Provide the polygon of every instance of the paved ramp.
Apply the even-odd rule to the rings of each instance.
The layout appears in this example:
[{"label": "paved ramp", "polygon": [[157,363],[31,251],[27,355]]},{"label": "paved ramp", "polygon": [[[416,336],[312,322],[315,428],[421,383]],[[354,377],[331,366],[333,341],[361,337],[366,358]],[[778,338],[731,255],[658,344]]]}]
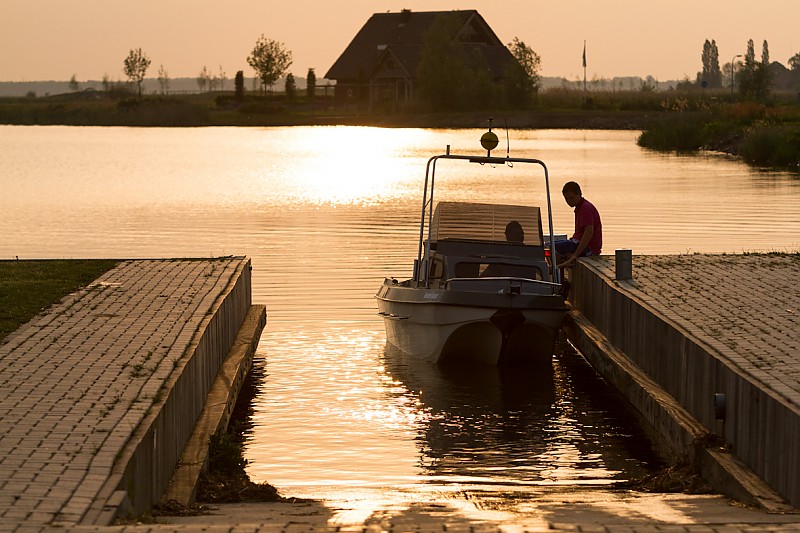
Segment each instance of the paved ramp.
[{"label": "paved ramp", "polygon": [[159,500],[204,403],[208,390],[251,305],[250,262],[245,257],[202,260],[146,260],[124,261],[89,286],[69,296],[6,338],[0,349],[0,524],[75,526],[79,524],[108,524],[120,508],[137,513]]}]

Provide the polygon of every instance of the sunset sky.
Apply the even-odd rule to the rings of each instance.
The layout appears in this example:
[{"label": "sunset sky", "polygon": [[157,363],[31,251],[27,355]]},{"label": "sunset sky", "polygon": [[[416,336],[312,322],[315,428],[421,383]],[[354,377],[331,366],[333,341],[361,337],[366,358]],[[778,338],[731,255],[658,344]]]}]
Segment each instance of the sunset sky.
[{"label": "sunset sky", "polygon": [[541,55],[543,76],[583,77],[581,58],[583,42],[587,40],[587,77],[653,76],[662,81],[694,76],[701,67],[700,58],[704,39],[716,39],[722,65],[745,51],[747,39],[753,38],[759,59],[763,40],[768,40],[771,60],[787,64],[788,59],[800,50],[800,0],[764,0],[760,3],[741,0],[562,0],[546,2],[534,0],[474,0],[468,3],[449,0],[405,0],[401,2],[378,0],[135,0],[0,0],[0,81],[68,80],[74,74],[78,80],[123,79],[122,64],[130,49],[140,47],[153,60],[147,77],[155,77],[162,64],[171,78],[196,76],[205,64],[214,75],[221,68],[230,79],[238,69],[253,75],[245,60],[261,33],[284,44],[293,54],[292,73],[302,78],[311,66],[321,78],[371,14],[408,8],[414,11],[477,9],[505,44],[517,36]]}]

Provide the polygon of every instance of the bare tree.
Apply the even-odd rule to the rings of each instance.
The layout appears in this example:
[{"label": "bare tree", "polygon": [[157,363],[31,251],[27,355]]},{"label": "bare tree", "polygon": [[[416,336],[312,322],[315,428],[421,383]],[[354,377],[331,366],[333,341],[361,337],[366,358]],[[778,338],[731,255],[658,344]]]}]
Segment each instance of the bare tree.
[{"label": "bare tree", "polygon": [[162,94],[167,94],[169,91],[169,76],[167,71],[162,64],[160,65],[158,75],[158,80],[160,88]]},{"label": "bare tree", "polygon": [[226,74],[221,65],[219,65],[219,69],[218,73],[214,78],[215,84],[218,89],[224,91],[225,89],[225,84],[227,80]]},{"label": "bare tree", "polygon": [[206,86],[209,86],[211,77],[209,72],[205,64],[196,79],[200,92],[205,91]]},{"label": "bare tree", "polygon": [[69,82],[69,87],[70,91],[74,92],[78,92],[80,88],[75,74],[73,74]]},{"label": "bare tree", "polygon": [[148,68],[151,63],[150,59],[143,53],[141,48],[134,50],[130,50],[129,54],[124,61],[124,72],[131,82],[135,83],[137,87],[140,98],[142,94],[142,83]]}]

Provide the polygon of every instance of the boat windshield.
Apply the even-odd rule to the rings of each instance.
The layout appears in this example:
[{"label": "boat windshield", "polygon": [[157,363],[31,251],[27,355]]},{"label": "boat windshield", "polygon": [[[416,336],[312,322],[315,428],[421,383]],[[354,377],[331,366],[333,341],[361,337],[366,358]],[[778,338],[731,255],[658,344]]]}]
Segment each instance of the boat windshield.
[{"label": "boat windshield", "polygon": [[509,205],[460,202],[440,202],[436,207],[430,231],[430,241],[435,242],[447,239],[504,242],[537,246],[543,246],[541,218],[540,208],[531,206]]}]

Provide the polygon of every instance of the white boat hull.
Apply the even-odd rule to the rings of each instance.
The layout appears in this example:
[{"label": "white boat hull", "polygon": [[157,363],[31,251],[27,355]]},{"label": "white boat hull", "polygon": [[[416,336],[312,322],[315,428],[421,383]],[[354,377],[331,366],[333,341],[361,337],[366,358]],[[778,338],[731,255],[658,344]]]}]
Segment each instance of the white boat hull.
[{"label": "white boat hull", "polygon": [[459,293],[399,287],[390,280],[379,291],[377,297],[379,314],[383,317],[388,341],[405,353],[436,363],[458,360],[476,361],[493,365],[521,362],[550,364],[557,335],[566,312],[563,302],[558,296],[507,295],[472,293]]}]

